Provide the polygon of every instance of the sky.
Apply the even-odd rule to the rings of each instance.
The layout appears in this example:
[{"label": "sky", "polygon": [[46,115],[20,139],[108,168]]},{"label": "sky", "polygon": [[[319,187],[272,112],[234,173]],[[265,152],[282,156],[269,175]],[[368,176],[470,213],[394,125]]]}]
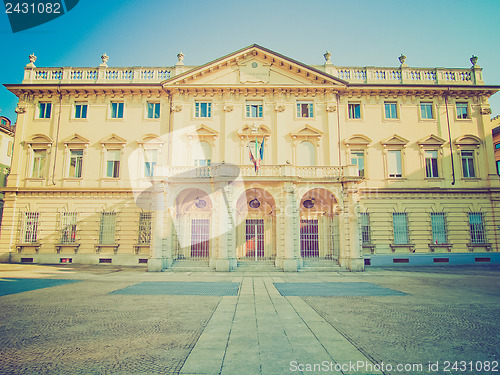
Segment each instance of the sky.
[{"label": "sky", "polygon": [[[87,67],[97,66],[102,62],[100,56],[105,52],[109,57],[108,66],[173,66],[177,61],[176,55],[182,50],[185,65],[200,65],[255,43],[306,64],[319,65],[324,63],[323,54],[328,50],[332,55],[331,61],[338,66],[370,66],[399,67],[398,58],[402,53],[407,56],[406,64],[412,67],[470,68],[470,56],[476,55],[486,84],[500,86],[500,58],[498,16],[500,12],[500,0],[421,0],[417,1],[389,0],[254,0],[250,1],[204,0],[80,0],[76,7],[63,16],[37,27],[13,34],[2,2],[0,5],[0,83],[20,83],[31,52],[38,56],[35,65],[39,67],[57,67],[64,66]],[[1,85],[0,90],[0,114],[15,122],[17,98]],[[500,114],[500,92],[490,99],[493,117]]]}]

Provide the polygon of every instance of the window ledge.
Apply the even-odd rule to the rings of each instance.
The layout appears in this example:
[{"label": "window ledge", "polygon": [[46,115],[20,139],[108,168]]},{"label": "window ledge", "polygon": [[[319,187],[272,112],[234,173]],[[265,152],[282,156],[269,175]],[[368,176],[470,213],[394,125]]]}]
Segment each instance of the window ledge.
[{"label": "window ledge", "polygon": [[464,181],[481,181],[481,179],[477,177],[470,178],[466,177],[462,177],[461,180]]},{"label": "window ledge", "polygon": [[88,122],[88,118],[71,118],[70,121],[75,122]]},{"label": "window ledge", "polygon": [[151,246],[150,244],[135,244],[134,246],[135,252],[136,254],[140,254],[143,250],[149,250]]},{"label": "window ledge", "polygon": [[387,177],[386,180],[391,181],[405,181],[408,179],[405,177]]},{"label": "window ledge", "polygon": [[435,252],[436,249],[447,249],[448,252],[451,252],[452,246],[454,245],[450,244],[430,244],[428,245],[429,247],[431,252]]},{"label": "window ledge", "polygon": [[392,252],[396,252],[398,250],[402,249],[402,250],[406,249],[409,251],[407,252],[414,253],[415,251],[415,245],[413,244],[389,244],[389,245],[391,248]]},{"label": "window ledge", "polygon": [[445,179],[442,177],[427,177],[423,178],[427,181],[431,181],[429,182],[436,181],[442,181]]},{"label": "window ledge", "polygon": [[16,248],[19,253],[24,249],[22,248],[34,248],[34,249],[37,254],[42,243],[36,242],[33,243],[20,243],[16,244]]},{"label": "window ledge", "polygon": [[475,248],[485,248],[486,251],[491,251],[492,247],[492,244],[490,243],[468,243],[467,246],[470,252],[473,252]]},{"label": "window ledge", "polygon": [[374,244],[363,244],[362,247],[362,249],[366,249],[370,251],[371,254],[374,254],[375,246]]},{"label": "window ledge", "polygon": [[55,246],[56,252],[59,254],[61,252],[61,248],[67,247],[69,248],[73,248],[73,249],[76,254],[81,243],[56,243]]},{"label": "window ledge", "polygon": [[99,254],[100,253],[102,249],[112,249],[115,254],[116,254],[118,250],[119,244],[95,244],[94,246],[97,254]]}]

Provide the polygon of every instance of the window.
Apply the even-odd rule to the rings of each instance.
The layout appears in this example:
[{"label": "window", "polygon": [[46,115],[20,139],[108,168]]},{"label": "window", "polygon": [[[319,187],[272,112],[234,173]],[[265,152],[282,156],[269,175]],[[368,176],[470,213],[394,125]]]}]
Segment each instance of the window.
[{"label": "window", "polygon": [[85,103],[75,103],[75,119],[86,119],[87,117],[87,104]]},{"label": "window", "polygon": [[398,118],[397,107],[397,103],[395,102],[386,102],[384,103],[385,111],[385,118],[388,119],[396,119]]},{"label": "window", "polygon": [[13,142],[11,141],[8,142],[7,152],[7,156],[10,157],[12,156],[13,148]]},{"label": "window", "polygon": [[33,164],[31,177],[36,178],[44,178],[45,176],[46,150],[33,150]]},{"label": "window", "polygon": [[124,103],[122,102],[111,102],[111,118],[114,119],[122,119],[123,117]]},{"label": "window", "polygon": [[249,118],[262,118],[263,116],[263,106],[262,102],[255,101],[253,102],[251,101],[246,103],[246,117]]},{"label": "window", "polygon": [[365,176],[364,159],[364,152],[362,151],[352,151],[351,154],[351,164],[357,165],[358,167],[358,174],[361,178]]},{"label": "window", "polygon": [[121,151],[119,150],[107,150],[107,152],[106,177],[113,178],[118,178],[119,176],[120,162],[120,157]]},{"label": "window", "polygon": [[195,102],[195,117],[202,118],[208,118],[212,117],[212,103],[210,102]]},{"label": "window", "polygon": [[40,102],[39,105],[39,118],[42,119],[49,119],[51,116],[51,109],[52,103],[46,102]]},{"label": "window", "polygon": [[1,119],[0,123],[2,124],[0,125],[7,125],[7,121],[5,119]]},{"label": "window", "polygon": [[497,174],[500,175],[500,160],[498,160],[497,162],[496,160]]},{"label": "window", "polygon": [[365,212],[364,213],[360,213],[360,218],[359,216],[360,224],[359,222],[361,235],[362,245],[366,245],[371,244],[370,222],[369,213]]},{"label": "window", "polygon": [[61,216],[61,233],[60,244],[72,244],[76,243],[77,221],[77,212],[63,212]]},{"label": "window", "polygon": [[150,244],[151,242],[151,231],[152,213],[150,212],[142,212],[140,213],[139,222],[139,229],[138,244]]},{"label": "window", "polygon": [[409,244],[408,230],[407,213],[393,213],[393,222],[394,240],[394,244]]},{"label": "window", "polygon": [[401,150],[391,150],[387,152],[388,169],[388,173],[389,177],[395,178],[399,178],[402,177],[402,167]]},{"label": "window", "polygon": [[308,141],[301,141],[297,146],[297,154],[296,158],[297,158],[296,162],[297,166],[316,166],[316,156],[317,148],[312,142]]},{"label": "window", "polygon": [[297,117],[306,118],[310,118],[314,117],[313,108],[313,102],[297,102]]},{"label": "window", "polygon": [[463,176],[465,178],[475,178],[476,176],[474,166],[474,151],[461,151]]},{"label": "window", "polygon": [[431,213],[432,238],[432,244],[447,244],[447,233],[446,222],[444,213]]},{"label": "window", "polygon": [[145,177],[150,177],[154,176],[154,172],[156,164],[157,164],[158,150],[154,149],[147,149],[143,151],[145,156],[144,173]]},{"label": "window", "polygon": [[500,143],[496,143],[498,144],[495,144],[495,150],[496,150],[500,149]]},{"label": "window", "polygon": [[160,103],[152,103],[148,102],[147,105],[147,118],[150,119],[156,119],[160,118]]},{"label": "window", "polygon": [[115,243],[116,216],[116,212],[102,212],[101,215],[99,235],[99,244],[106,245],[111,245]]},{"label": "window", "polygon": [[460,119],[467,119],[469,118],[468,111],[468,103],[464,102],[457,102],[456,104],[457,118]]},{"label": "window", "polygon": [[348,103],[348,107],[349,119],[357,119],[361,118],[361,105],[358,103]]},{"label": "window", "polygon": [[438,151],[436,150],[429,150],[425,151],[425,157],[426,177],[429,178],[435,178],[439,177],[438,168]]},{"label": "window", "polygon": [[432,119],[434,118],[433,113],[433,107],[432,103],[420,103],[421,117],[423,119]]},{"label": "window", "polygon": [[469,225],[470,229],[471,243],[475,244],[479,244],[486,243],[485,229],[483,222],[483,217],[482,213],[469,213]]},{"label": "window", "polygon": [[83,150],[71,150],[70,153],[70,160],[68,177],[79,178],[83,177],[82,176],[82,168],[83,154]]},{"label": "window", "polygon": [[24,212],[23,215],[22,221],[21,240],[20,238],[21,243],[36,243],[38,235],[38,226],[40,213],[36,212]]}]

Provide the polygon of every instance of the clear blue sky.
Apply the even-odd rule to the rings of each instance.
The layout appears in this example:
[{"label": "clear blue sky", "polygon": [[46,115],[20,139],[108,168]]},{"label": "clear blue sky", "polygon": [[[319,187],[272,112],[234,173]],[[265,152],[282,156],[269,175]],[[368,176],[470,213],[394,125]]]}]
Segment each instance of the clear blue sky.
[{"label": "clear blue sky", "polygon": [[[417,67],[471,67],[469,59],[473,54],[479,57],[478,64],[482,67],[486,84],[500,85],[500,49],[498,16],[500,12],[500,0],[424,0],[414,1],[392,0],[254,0],[250,1],[198,0],[171,1],[167,0],[81,0],[74,9],[62,17],[32,29],[13,34],[1,3],[0,34],[1,56],[0,83],[20,83],[29,54],[36,53],[36,66],[96,66],[101,63],[100,57],[105,51],[109,57],[108,66],[173,66],[177,61],[176,55],[181,50],[185,55],[184,62],[188,65],[202,64],[254,43],[256,43],[306,64],[323,64],[323,52],[330,50],[334,64],[349,66],[399,66],[397,57],[403,52],[407,57],[407,65]],[[1,86],[0,91],[0,114],[15,120],[16,97]],[[490,100],[494,116],[500,114],[500,92]]]}]

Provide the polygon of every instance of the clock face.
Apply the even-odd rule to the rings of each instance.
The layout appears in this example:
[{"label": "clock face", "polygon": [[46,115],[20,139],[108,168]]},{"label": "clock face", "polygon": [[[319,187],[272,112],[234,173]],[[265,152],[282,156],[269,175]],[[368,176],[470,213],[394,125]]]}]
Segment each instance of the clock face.
[{"label": "clock face", "polygon": [[254,62],[251,64],[252,68],[257,68],[258,64],[255,62]]}]

